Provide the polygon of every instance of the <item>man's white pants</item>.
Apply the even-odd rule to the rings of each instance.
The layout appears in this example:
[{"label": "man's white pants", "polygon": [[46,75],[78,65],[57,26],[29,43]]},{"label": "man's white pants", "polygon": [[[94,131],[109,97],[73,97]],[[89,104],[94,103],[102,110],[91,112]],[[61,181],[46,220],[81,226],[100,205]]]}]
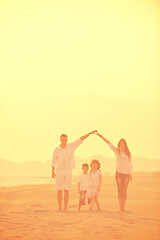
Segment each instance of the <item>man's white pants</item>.
[{"label": "man's white pants", "polygon": [[71,190],[72,184],[72,171],[67,171],[69,172],[63,171],[57,171],[56,174],[56,190]]}]

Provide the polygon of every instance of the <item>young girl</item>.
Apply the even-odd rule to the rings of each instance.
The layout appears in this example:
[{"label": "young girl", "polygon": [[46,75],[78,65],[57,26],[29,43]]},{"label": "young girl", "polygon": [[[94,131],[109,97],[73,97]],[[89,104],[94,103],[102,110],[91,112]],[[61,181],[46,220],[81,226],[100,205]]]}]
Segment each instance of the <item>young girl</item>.
[{"label": "young girl", "polygon": [[87,192],[88,202],[90,203],[90,207],[89,210],[92,211],[92,208],[94,203],[94,201],[96,205],[98,210],[100,211],[100,207],[98,199],[98,197],[100,190],[102,182],[102,173],[100,169],[100,165],[99,161],[94,159],[91,163],[90,165],[91,169],[90,172],[88,188]]}]

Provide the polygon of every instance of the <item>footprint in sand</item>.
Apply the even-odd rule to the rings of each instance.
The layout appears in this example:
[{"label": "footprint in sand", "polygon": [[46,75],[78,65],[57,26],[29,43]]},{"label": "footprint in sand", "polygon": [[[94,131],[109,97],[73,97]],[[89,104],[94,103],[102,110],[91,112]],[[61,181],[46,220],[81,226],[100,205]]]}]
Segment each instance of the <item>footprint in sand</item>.
[{"label": "footprint in sand", "polygon": [[43,206],[39,204],[32,204],[34,205],[30,205],[30,207],[36,207],[43,208]]},{"label": "footprint in sand", "polygon": [[51,211],[49,210],[44,210],[46,209],[42,210],[36,210],[33,212],[38,213],[47,213]]},{"label": "footprint in sand", "polygon": [[122,236],[118,234],[115,234],[114,237],[114,239],[122,239]]},{"label": "footprint in sand", "polygon": [[1,217],[2,216],[3,217],[8,215],[6,214],[1,213],[0,216]]},{"label": "footprint in sand", "polygon": [[69,208],[77,208],[77,205],[69,205]]}]

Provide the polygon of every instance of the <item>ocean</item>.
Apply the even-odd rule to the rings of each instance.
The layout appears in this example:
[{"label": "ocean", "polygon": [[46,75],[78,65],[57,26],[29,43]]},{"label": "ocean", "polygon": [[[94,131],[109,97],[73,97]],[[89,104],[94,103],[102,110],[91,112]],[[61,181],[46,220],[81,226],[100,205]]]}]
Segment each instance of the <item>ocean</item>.
[{"label": "ocean", "polygon": [[0,176],[0,187],[15,186],[28,185],[32,184],[30,185],[46,184],[51,184],[55,183],[55,180],[50,177],[33,177],[17,176]]}]

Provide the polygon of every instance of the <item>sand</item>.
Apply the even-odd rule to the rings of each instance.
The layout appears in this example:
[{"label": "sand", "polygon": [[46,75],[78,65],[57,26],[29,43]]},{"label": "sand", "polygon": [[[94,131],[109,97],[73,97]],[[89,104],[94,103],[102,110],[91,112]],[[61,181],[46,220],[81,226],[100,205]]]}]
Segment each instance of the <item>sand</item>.
[{"label": "sand", "polygon": [[83,207],[80,213],[77,212],[78,197],[77,190],[77,186],[73,184],[73,188],[70,194],[70,199],[68,209],[68,213],[60,212],[62,213],[57,212],[57,208],[56,193],[54,184],[40,185],[32,185],[12,187],[0,187],[0,217],[1,221],[0,228],[0,240],[13,240],[22,239],[27,240],[31,239],[38,240],[69,240],[74,239],[78,240],[111,239],[126,239],[130,240],[134,239],[156,240],[160,239],[160,177],[152,175],[154,176],[134,176],[133,182],[129,184],[128,193],[127,212],[121,214],[118,210],[117,190],[114,177],[110,176],[103,177],[103,183],[101,193],[99,197],[102,211],[98,213],[94,207],[93,212],[88,212],[88,207],[87,205]]}]

